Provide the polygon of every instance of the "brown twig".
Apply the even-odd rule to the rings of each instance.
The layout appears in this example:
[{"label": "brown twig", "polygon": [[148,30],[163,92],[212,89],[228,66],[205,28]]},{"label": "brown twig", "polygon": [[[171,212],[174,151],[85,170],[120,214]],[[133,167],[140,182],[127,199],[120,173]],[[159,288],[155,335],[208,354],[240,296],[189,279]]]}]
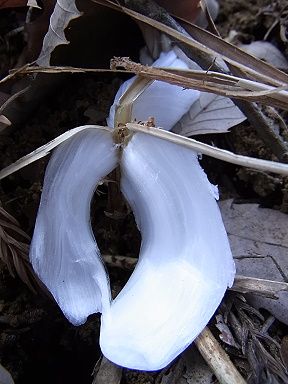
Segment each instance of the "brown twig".
[{"label": "brown twig", "polygon": [[9,73],[7,76],[0,80],[0,84],[2,84],[12,79],[17,75],[21,73],[31,65],[29,62],[28,64],[26,64],[21,67],[14,70],[12,71],[14,72]]},{"label": "brown twig", "polygon": [[211,368],[215,374],[215,375],[221,384],[245,384],[246,382],[235,367],[226,353],[215,338],[209,329],[206,326],[204,329],[195,341],[197,347],[202,356],[206,362]]},{"label": "brown twig", "polygon": [[273,299],[278,299],[281,292],[288,292],[288,283],[256,278],[237,275],[235,279],[234,283],[231,290],[241,293],[252,293]]},{"label": "brown twig", "polygon": [[126,58],[115,58],[111,60],[111,68],[124,68],[146,78],[153,80],[159,80],[187,88],[195,89],[206,92],[210,92],[224,96],[238,99],[246,101],[258,101],[265,104],[277,106],[284,109],[288,109],[288,92],[283,91],[288,88],[288,84],[284,87],[274,87],[261,83],[225,74],[221,74],[214,72],[170,69],[168,68],[158,68],[145,66],[134,62]]},{"label": "brown twig", "polygon": [[[288,110],[288,92],[283,92],[288,87],[273,87],[266,84],[244,79],[240,77],[232,76],[215,72],[184,70],[180,70],[168,68],[158,68],[145,66],[134,62],[126,58],[115,58],[111,60],[111,70],[85,68],[67,67],[31,67],[23,70],[21,73],[25,74],[32,73],[65,73],[106,72],[135,73],[153,80],[160,80],[187,88],[197,89],[201,91],[212,92],[220,95],[248,100],[256,100],[265,104],[278,106]],[[120,69],[125,67],[125,71]]]}]

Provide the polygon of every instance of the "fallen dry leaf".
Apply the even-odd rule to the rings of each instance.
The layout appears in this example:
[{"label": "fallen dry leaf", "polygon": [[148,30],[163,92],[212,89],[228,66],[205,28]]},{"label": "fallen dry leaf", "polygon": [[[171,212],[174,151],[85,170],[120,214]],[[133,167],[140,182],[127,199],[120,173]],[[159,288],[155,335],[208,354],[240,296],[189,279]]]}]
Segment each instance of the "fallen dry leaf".
[{"label": "fallen dry leaf", "polygon": [[64,0],[57,0],[54,9],[50,18],[50,23],[48,31],[44,38],[42,50],[38,59],[38,64],[44,66],[48,66],[50,63],[50,56],[56,46],[64,44],[69,44],[69,42],[66,38],[65,34],[65,30],[68,25],[70,21],[81,16],[81,14],[77,8],[74,1]]},{"label": "fallen dry leaf", "polygon": [[32,62],[37,59],[40,53],[42,46],[44,37],[47,32],[49,24],[50,17],[53,10],[55,6],[55,0],[45,0],[43,7],[43,11],[41,14],[34,18],[25,25],[25,29],[27,36],[27,46],[25,52],[25,56],[23,60],[26,62]]},{"label": "fallen dry leaf", "polygon": [[227,325],[228,324],[225,324],[223,317],[220,313],[216,317],[216,323],[215,325],[220,332],[219,338],[225,343],[237,349],[241,348],[240,347],[239,345],[235,340],[232,333]]},{"label": "fallen dry leaf", "polygon": [[228,98],[223,96],[205,92],[201,92],[199,99],[192,105],[190,109],[173,128],[173,132],[184,136],[188,136],[211,133],[223,133],[228,131],[232,127],[244,121],[246,118],[237,106]]},{"label": "fallen dry leaf", "polygon": [[[258,204],[234,204],[232,200],[227,200],[219,203],[223,219],[228,235],[232,251],[236,264],[237,273],[243,275],[247,276],[279,281],[279,282],[288,281],[288,234],[287,230],[288,224],[288,216],[280,211],[264,208],[260,208]],[[276,317],[284,323],[288,324],[288,296],[287,292],[280,292],[278,301],[271,299],[250,294],[246,296],[256,308],[264,308],[268,310]]]}]

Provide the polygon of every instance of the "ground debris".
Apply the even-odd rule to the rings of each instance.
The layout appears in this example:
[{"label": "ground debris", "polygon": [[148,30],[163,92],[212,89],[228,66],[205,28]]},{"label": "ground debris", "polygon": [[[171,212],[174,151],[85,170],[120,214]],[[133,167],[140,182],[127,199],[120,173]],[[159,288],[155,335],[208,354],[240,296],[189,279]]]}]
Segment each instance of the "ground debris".
[{"label": "ground debris", "polygon": [[[245,371],[244,375],[248,378],[248,383],[257,384],[272,382],[279,383],[288,383],[288,372],[281,354],[281,344],[283,339],[285,344],[284,328],[279,327],[279,324],[272,315],[263,314],[247,303],[243,296],[230,293],[220,309],[221,318],[231,334],[236,341],[235,345],[231,345],[230,340],[225,337],[220,337],[226,345],[226,349],[232,357],[235,356],[235,364],[241,372]],[[246,361],[248,365],[238,365],[239,360]]]}]

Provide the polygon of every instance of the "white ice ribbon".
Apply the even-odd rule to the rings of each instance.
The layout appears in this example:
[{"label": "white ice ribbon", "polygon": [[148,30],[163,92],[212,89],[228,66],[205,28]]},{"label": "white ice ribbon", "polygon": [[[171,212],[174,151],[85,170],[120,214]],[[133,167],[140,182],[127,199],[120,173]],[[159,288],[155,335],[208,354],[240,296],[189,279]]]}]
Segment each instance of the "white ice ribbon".
[{"label": "white ice ribbon", "polygon": [[104,130],[88,129],[79,133],[59,146],[50,160],[46,171],[42,194],[30,250],[30,259],[35,271],[54,297],[67,319],[75,325],[83,324],[91,313],[101,312],[105,307],[110,306],[110,288],[105,269],[90,224],[90,203],[94,192],[100,180],[116,167],[118,161],[117,150],[113,142],[111,132]]},{"label": "white ice ribbon", "polygon": [[[67,318],[74,324],[82,324],[90,313],[102,312],[100,342],[103,353],[110,360],[125,367],[146,370],[157,370],[167,365],[192,342],[205,326],[219,305],[228,286],[232,284],[235,272],[234,265],[225,230],[215,199],[215,187],[210,184],[199,164],[196,153],[178,145],[140,133],[135,133],[120,154],[112,139],[112,133],[106,130],[85,130],[61,145],[53,155],[47,169],[30,254],[34,269],[53,295]],[[136,268],[128,282],[114,301],[110,302],[110,287],[90,225],[90,202],[97,183],[115,167],[119,160],[121,169],[121,188],[134,213],[142,238],[140,257]],[[156,81],[143,91],[132,107],[132,117],[142,121],[153,115],[157,124],[169,130],[183,116],[198,97],[199,92]],[[175,54],[170,52],[160,57],[161,66],[184,66]],[[110,110],[109,125],[113,128],[116,106],[125,89],[132,83],[132,79],[120,89]]]},{"label": "white ice ribbon", "polygon": [[121,161],[121,189],[133,211],[142,237],[141,249],[138,263],[134,272],[107,312],[103,312],[101,321],[100,344],[103,354],[116,364],[135,369],[146,370],[155,370],[165,367],[195,339],[211,318],[221,301],[228,286],[232,285],[235,272],[233,261],[222,219],[214,195],[214,191],[198,161],[196,153],[181,146],[137,132],[124,150]]}]

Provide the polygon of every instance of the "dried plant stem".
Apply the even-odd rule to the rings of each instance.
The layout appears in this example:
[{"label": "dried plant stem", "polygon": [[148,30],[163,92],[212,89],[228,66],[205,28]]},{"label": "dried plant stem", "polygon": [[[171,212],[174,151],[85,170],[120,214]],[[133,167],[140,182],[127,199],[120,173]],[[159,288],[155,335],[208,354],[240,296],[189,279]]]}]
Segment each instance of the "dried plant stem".
[{"label": "dried plant stem", "polygon": [[231,290],[241,293],[252,293],[273,299],[278,299],[281,292],[288,292],[288,283],[256,278],[237,275],[232,286]]},{"label": "dried plant stem", "polygon": [[[181,49],[183,49],[182,43],[189,47],[190,52],[185,48],[184,51],[192,60],[197,62],[202,68],[216,70],[223,73],[223,68],[215,62],[215,58],[220,58],[236,66],[244,71],[253,78],[258,79],[269,84],[273,84],[277,86],[281,86],[286,84],[288,79],[286,74],[273,68],[265,63],[265,66],[260,60],[253,58],[253,65],[248,66],[240,62],[236,58],[226,54],[232,50],[239,53],[251,60],[251,55],[244,55],[244,52],[240,50],[236,47],[228,43],[224,44],[231,49],[223,49],[223,41],[212,34],[193,25],[198,31],[205,34],[205,39],[217,39],[222,41],[222,48],[221,52],[209,47],[206,43],[201,43],[189,35],[184,28],[171,17],[167,11],[151,0],[129,0],[125,2],[131,9],[124,7],[114,7],[130,16],[134,19],[151,26],[165,33],[180,43]],[[273,71],[275,75],[273,79],[262,70],[264,67]],[[94,2],[109,6],[110,1],[104,0],[92,0]],[[258,65],[257,71],[255,63],[259,64]]]},{"label": "dried plant stem", "polygon": [[258,101],[266,104],[278,106],[284,109],[288,109],[288,92],[284,91],[288,86],[282,87],[275,87],[262,83],[234,76],[207,71],[178,70],[176,69],[150,67],[136,63],[126,58],[115,58],[110,61],[112,69],[119,67],[124,68],[139,75],[152,80],[159,80],[187,88],[195,89],[206,92],[210,92],[228,97],[237,98],[247,100]]},{"label": "dried plant stem", "polygon": [[186,147],[194,150],[202,154],[207,155],[220,160],[246,167],[264,171],[272,172],[283,175],[288,176],[288,165],[281,163],[249,157],[238,155],[231,152],[214,147],[200,142],[193,139],[181,136],[174,133],[155,128],[151,128],[143,125],[132,123],[127,123],[127,128],[132,131],[145,133]]},{"label": "dried plant stem", "polygon": [[146,78],[141,77],[137,76],[133,83],[120,98],[116,109],[114,121],[116,129],[120,124],[125,124],[131,120],[133,103],[144,91],[153,81]]},{"label": "dried plant stem", "polygon": [[[177,40],[184,53],[191,59],[205,69],[214,69],[223,73],[223,69],[213,60],[217,57],[220,57],[235,68],[240,70],[244,74],[260,80],[269,84],[280,85],[287,85],[287,75],[256,59],[244,53],[244,52],[224,41],[220,37],[206,31],[190,23],[185,21],[185,26],[191,35],[187,39],[187,33],[180,24],[173,19],[166,10],[162,8],[153,1],[139,0],[127,0],[126,3],[133,11],[122,8],[123,12],[128,14],[135,19],[147,24],[167,34]],[[276,134],[264,113],[254,104],[242,100],[240,101],[232,99],[235,103],[245,115],[252,125],[256,129],[259,136],[271,149],[278,159],[286,162],[288,157],[288,150],[287,146],[283,141],[280,135]],[[274,78],[271,83],[271,77]],[[226,52],[229,52],[228,57]]]},{"label": "dried plant stem", "polygon": [[[202,154],[210,156],[224,161],[254,169],[271,172],[288,176],[288,165],[281,163],[243,156],[202,143],[194,139],[188,138],[156,128],[149,128],[146,126],[134,123],[127,123],[127,128],[132,131],[145,133],[186,147]],[[97,129],[110,130],[109,128],[95,125],[89,125],[85,126],[81,126],[70,130],[25,156],[21,158],[14,163],[5,168],[0,171],[0,180],[23,168],[37,160],[46,156],[53,149],[69,138],[81,131],[90,128]]]},{"label": "dried plant stem", "polygon": [[[266,84],[244,79],[240,77],[214,72],[198,71],[188,71],[159,68],[152,68],[121,59],[113,59],[114,66],[120,65],[125,68],[125,71],[116,70],[119,72],[124,72],[137,73],[146,76],[150,76],[151,80],[159,79],[183,86],[216,93],[226,96],[234,96],[233,101],[243,112],[264,142],[270,147],[275,155],[282,161],[287,162],[288,158],[288,153],[287,146],[273,128],[268,119],[256,104],[247,102],[244,98],[253,98],[266,104],[278,106],[287,107],[288,93],[278,88],[272,87]],[[115,72],[115,70],[89,69],[70,67],[27,67],[17,71],[21,73],[70,73],[103,72]],[[235,99],[236,96],[243,97],[243,100]],[[251,90],[245,92],[241,89]]]},{"label": "dried plant stem", "polygon": [[5,77],[4,78],[0,80],[0,84],[1,84],[10,80],[18,74],[23,73],[24,70],[28,68],[31,64],[29,63],[19,68],[14,70]]},{"label": "dried plant stem", "polygon": [[226,353],[215,338],[209,329],[206,326],[204,329],[195,341],[195,343],[199,351],[206,362],[210,367],[221,384],[245,384],[246,382],[237,370]]},{"label": "dried plant stem", "polygon": [[[135,73],[141,75],[140,82],[146,80],[141,77],[147,77],[146,81],[160,80],[187,88],[197,89],[201,91],[213,92],[220,95],[256,100],[263,103],[271,105],[281,106],[288,109],[288,92],[284,91],[288,87],[275,87],[263,83],[245,79],[240,77],[223,74],[211,71],[197,70],[180,70],[168,68],[158,68],[145,66],[134,62],[126,58],[113,58],[111,62],[112,69],[108,70],[99,69],[68,67],[32,67],[24,69],[21,73],[71,73],[100,72],[121,72]],[[115,69],[122,66],[125,70]]]},{"label": "dried plant stem", "polygon": [[[112,69],[90,68],[85,68],[65,66],[54,66],[44,67],[34,66],[24,67],[18,70],[11,70],[11,73],[20,74],[45,73],[47,74],[66,73],[128,73],[135,73],[143,75],[152,75],[154,80],[173,81],[173,76],[177,75],[185,77],[184,79],[179,80],[188,82],[182,85],[189,85],[189,81],[193,79],[203,83],[203,81],[209,82],[210,81],[220,85],[229,85],[238,86],[242,89],[247,89],[253,91],[267,91],[271,96],[287,102],[288,96],[287,92],[283,92],[283,89],[288,88],[288,86],[272,86],[261,82],[245,79],[239,76],[235,76],[224,73],[221,73],[209,70],[196,70],[159,67],[150,67],[132,61],[127,58],[115,58],[111,60]],[[125,70],[117,69],[113,69],[118,66],[126,68]],[[165,72],[165,73],[157,72],[158,70]],[[174,84],[179,84],[174,80]],[[164,77],[167,72],[167,78]],[[171,76],[168,74],[174,74]]]},{"label": "dried plant stem", "polygon": [[[229,289],[241,293],[252,293],[270,298],[275,299],[279,298],[279,292],[288,292],[288,283],[268,280],[251,277],[236,275],[233,286]],[[138,259],[126,256],[122,256],[104,255],[103,257],[106,264],[112,267],[120,268],[128,270],[134,269],[138,260]]]},{"label": "dried plant stem", "polygon": [[93,69],[95,68],[85,68],[66,66],[51,66],[47,67],[43,66],[37,66],[27,65],[24,67],[22,67],[18,69],[11,69],[10,71],[10,75],[8,76],[12,76],[20,74],[44,73],[48,74],[63,73],[105,73],[110,72],[114,73],[116,71],[115,70],[99,68]]}]

